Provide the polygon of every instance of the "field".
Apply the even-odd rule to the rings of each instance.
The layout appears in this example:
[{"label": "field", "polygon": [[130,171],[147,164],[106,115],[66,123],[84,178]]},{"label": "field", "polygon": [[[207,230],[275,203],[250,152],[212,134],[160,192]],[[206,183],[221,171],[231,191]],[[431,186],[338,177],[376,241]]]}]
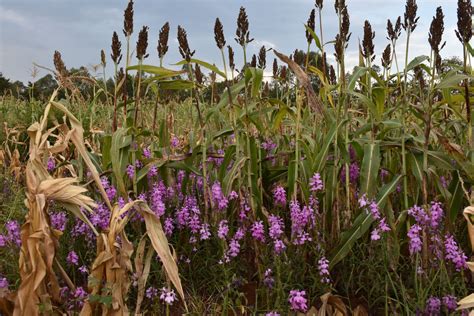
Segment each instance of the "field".
[{"label": "field", "polygon": [[[469,262],[474,248],[474,115],[472,109],[472,8],[470,0],[451,1],[457,8],[456,38],[464,47],[457,58],[443,58],[445,17],[441,6],[431,16],[419,16],[416,0],[406,0],[404,15],[388,21],[386,30],[377,30],[377,36],[387,37],[387,47],[376,57],[373,28],[367,19],[363,25],[352,25],[346,1],[308,3],[309,19],[302,29],[308,45],[289,54],[263,46],[258,54],[248,55],[253,25],[243,6],[238,13],[235,35],[225,37],[224,25],[216,18],[213,36],[222,61],[198,60],[183,26],[176,27],[181,61],[166,61],[171,23],[165,23],[156,35],[146,26],[134,25],[134,2],[124,3],[123,32],[113,32],[110,50],[102,51],[93,77],[86,69],[67,69],[67,57],[56,51],[51,65],[34,65],[50,74],[25,86],[9,84],[0,97],[0,315],[131,315],[467,315],[474,304],[473,263]],[[432,53],[408,58],[420,18],[432,22],[424,43]],[[350,68],[346,60],[352,29],[363,27],[358,65]],[[338,35],[330,40],[325,36],[322,11],[337,10]],[[157,66],[146,62],[150,54],[159,54]],[[335,62],[328,62],[328,51],[334,52]],[[236,55],[242,56],[244,63],[236,66]]]}]

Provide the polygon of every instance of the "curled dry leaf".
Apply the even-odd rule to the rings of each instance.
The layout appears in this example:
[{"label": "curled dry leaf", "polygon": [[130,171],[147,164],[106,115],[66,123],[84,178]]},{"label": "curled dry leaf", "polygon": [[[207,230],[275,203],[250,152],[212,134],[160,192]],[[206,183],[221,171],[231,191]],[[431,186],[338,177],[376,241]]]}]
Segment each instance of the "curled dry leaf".
[{"label": "curled dry leaf", "polygon": [[[156,251],[164,267],[168,277],[175,287],[183,302],[186,309],[187,308],[176,262],[172,255],[160,221],[143,200],[136,200],[126,204],[122,209],[115,205],[111,214],[109,230],[100,234],[97,244],[97,255],[91,270],[91,281],[89,285],[90,297],[95,297],[105,290],[104,284],[110,287],[112,302],[111,306],[102,305],[87,299],[80,315],[90,315],[100,310],[102,314],[124,315],[129,313],[125,302],[130,284],[130,275],[133,269],[131,259],[133,251],[133,244],[129,241],[125,232],[125,228],[134,211],[139,212],[144,218],[147,230],[146,234],[149,238],[153,247],[148,251],[143,266],[143,259],[145,248],[145,240],[144,235],[138,246],[138,252],[134,262],[139,274],[139,295],[143,300],[143,292],[149,272],[152,255],[152,249]],[[137,304],[136,311],[140,310],[141,305]],[[121,244],[116,242],[118,236]]]},{"label": "curled dry leaf", "polygon": [[276,56],[281,60],[286,63],[293,72],[298,80],[299,84],[305,89],[307,97],[308,103],[315,111],[321,115],[325,114],[322,103],[316,95],[312,87],[311,82],[308,76],[301,68],[297,63],[292,60],[286,55],[282,54],[275,50],[273,50]]},{"label": "curled dry leaf", "polygon": [[320,297],[322,304],[321,309],[320,307],[318,316],[344,316],[348,315],[346,307],[343,302],[341,298],[330,293],[326,293]]}]

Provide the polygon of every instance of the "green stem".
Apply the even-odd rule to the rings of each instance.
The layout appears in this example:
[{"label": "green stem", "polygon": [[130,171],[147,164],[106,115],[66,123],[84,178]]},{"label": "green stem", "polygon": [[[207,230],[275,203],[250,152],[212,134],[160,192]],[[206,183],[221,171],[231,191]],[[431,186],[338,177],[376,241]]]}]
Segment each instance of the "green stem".
[{"label": "green stem", "polygon": [[407,99],[407,76],[408,68],[407,70],[408,62],[409,44],[411,32],[408,28],[407,34],[407,38],[405,56],[404,79],[403,99],[402,106],[402,133],[401,137],[402,155],[402,164],[403,184],[404,206],[407,210],[409,206],[408,201],[408,181],[407,177],[406,156],[405,140],[406,132],[406,118],[405,118],[407,107],[408,100]]}]

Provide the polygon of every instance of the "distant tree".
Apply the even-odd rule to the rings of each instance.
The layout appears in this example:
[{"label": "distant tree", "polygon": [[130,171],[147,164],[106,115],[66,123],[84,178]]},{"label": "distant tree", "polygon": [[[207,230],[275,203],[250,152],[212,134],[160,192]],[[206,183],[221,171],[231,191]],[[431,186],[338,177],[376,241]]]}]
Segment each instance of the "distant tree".
[{"label": "distant tree", "polygon": [[5,77],[4,76],[0,71],[0,95],[2,95],[6,93],[10,88],[10,80]]},{"label": "distant tree", "polygon": [[[37,80],[34,84],[33,95],[34,98],[37,99],[45,100],[51,96],[51,95],[58,86],[57,82],[51,74],[48,74]],[[32,83],[30,81],[27,87],[31,88],[32,87]]]}]

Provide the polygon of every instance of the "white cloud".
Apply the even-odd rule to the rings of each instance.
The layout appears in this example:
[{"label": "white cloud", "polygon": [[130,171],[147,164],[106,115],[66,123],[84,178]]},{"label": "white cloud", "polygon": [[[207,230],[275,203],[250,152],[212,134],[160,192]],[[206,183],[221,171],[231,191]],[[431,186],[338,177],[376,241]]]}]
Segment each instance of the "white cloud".
[{"label": "white cloud", "polygon": [[259,49],[261,46],[265,46],[267,48],[265,49],[273,48],[273,49],[277,47],[277,45],[269,41],[265,40],[259,40],[255,39],[252,43],[253,43],[253,45],[258,47]]},{"label": "white cloud", "polygon": [[17,12],[13,10],[4,8],[3,6],[0,6],[0,22],[3,23],[12,23],[22,27],[27,28],[30,26],[27,20],[24,16]]}]

